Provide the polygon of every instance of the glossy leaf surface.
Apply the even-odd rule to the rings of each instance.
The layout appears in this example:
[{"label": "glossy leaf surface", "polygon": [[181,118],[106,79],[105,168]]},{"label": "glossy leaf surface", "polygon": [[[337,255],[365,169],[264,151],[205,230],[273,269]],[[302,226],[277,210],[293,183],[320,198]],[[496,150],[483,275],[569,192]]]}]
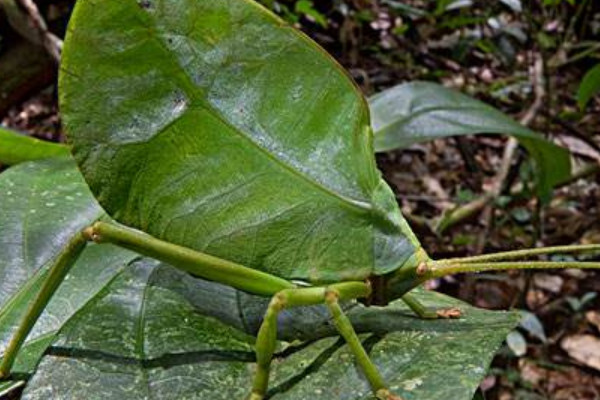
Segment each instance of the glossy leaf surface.
[{"label": "glossy leaf surface", "polygon": [[375,151],[384,151],[407,147],[415,143],[452,136],[484,133],[514,135],[528,151],[536,163],[538,187],[539,194],[547,195],[553,186],[567,178],[570,173],[570,158],[567,150],[555,145],[512,119],[496,109],[480,101],[456,91],[431,82],[413,82],[399,85],[375,95],[369,101],[371,112],[373,130],[375,134]]},{"label": "glossy leaf surface", "polygon": [[[73,235],[100,217],[103,213],[93,197],[71,159],[59,158],[21,164],[0,174],[0,195],[3,200],[0,216],[0,297],[0,354],[4,351],[12,335],[47,274],[49,265]],[[27,343],[17,359],[14,370],[17,375],[31,372],[48,344],[52,341],[56,332],[74,313],[107,284],[134,254],[111,246],[91,246],[84,253],[60,288],[30,335]]]},{"label": "glossy leaf surface", "polygon": [[61,156],[69,156],[69,151],[66,146],[41,140],[26,136],[0,126],[0,164],[13,165],[22,162],[54,157]]},{"label": "glossy leaf surface", "polygon": [[[258,312],[245,313],[249,309],[264,311],[264,299],[237,292],[231,288],[194,279],[169,267],[147,260],[135,262],[128,268],[66,325],[26,389],[23,399],[46,399],[49,392],[56,398],[199,399],[242,399],[248,392],[254,368],[253,337],[231,326],[242,323],[251,334]],[[375,362],[395,390],[407,399],[448,400],[469,400],[484,375],[494,350],[517,322],[518,314],[479,310],[432,292],[419,292],[418,297],[428,304],[459,306],[465,311],[465,318],[460,320],[426,321],[416,319],[399,301],[384,309],[355,307],[348,313],[358,330],[373,332],[361,335]],[[305,316],[312,313],[312,318],[308,319],[289,314],[280,321],[284,336],[316,339],[308,345],[291,345],[282,342],[273,369],[270,393],[272,399],[372,399],[367,385],[361,377],[346,347],[338,337],[322,337],[334,331],[323,309],[305,308],[295,312]],[[199,304],[216,302],[223,307],[206,307],[211,313],[204,312]],[[311,333],[303,332],[302,323],[313,326]],[[215,313],[220,313],[220,321],[214,318]]]},{"label": "glossy leaf surface", "polygon": [[393,194],[379,176],[374,160],[367,104],[350,78],[320,47],[251,0],[198,1],[170,0],[82,0],[77,3],[65,45],[60,83],[62,111],[75,156],[93,192],[110,215],[121,222],[166,240],[284,277],[317,282],[362,279],[373,273],[382,274],[401,266],[419,245],[399,212]]}]

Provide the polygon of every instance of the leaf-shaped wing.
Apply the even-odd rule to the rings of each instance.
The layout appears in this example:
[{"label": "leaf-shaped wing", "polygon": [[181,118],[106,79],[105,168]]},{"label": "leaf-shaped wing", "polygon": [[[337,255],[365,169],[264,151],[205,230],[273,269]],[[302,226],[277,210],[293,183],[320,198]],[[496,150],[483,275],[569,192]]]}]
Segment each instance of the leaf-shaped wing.
[{"label": "leaf-shaped wing", "polygon": [[418,244],[399,212],[393,194],[379,176],[374,160],[367,104],[357,88],[340,66],[312,41],[250,0],[82,0],[77,4],[66,39],[60,85],[62,111],[75,156],[93,192],[110,215],[121,222],[143,230],[159,238],[231,260],[284,277],[315,282],[363,279],[371,274],[383,274],[402,265],[415,251]]}]

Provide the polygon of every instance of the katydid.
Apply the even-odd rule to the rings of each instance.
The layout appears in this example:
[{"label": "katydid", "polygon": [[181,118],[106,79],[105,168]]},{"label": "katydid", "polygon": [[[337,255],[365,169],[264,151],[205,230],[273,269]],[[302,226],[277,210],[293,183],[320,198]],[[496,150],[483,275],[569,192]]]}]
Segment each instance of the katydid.
[{"label": "katydid", "polygon": [[345,339],[378,399],[400,399],[387,386],[339,305],[340,301],[359,301],[367,305],[383,306],[400,297],[422,318],[459,317],[460,310],[429,310],[411,296],[410,291],[430,279],[463,272],[526,268],[600,268],[600,263],[512,261],[539,254],[600,250],[600,245],[537,249],[437,261],[429,257],[400,213],[393,194],[376,169],[367,103],[351,79],[320,47],[251,0],[79,0],[66,37],[60,80],[61,111],[74,156],[91,190],[113,220],[98,221],[73,238],[53,264],[45,282],[8,347],[0,367],[0,376],[7,376],[25,338],[87,241],[114,244],[165,262],[192,275],[228,285],[253,294],[272,298],[256,338],[256,373],[248,399],[263,399],[268,387],[269,369],[277,338],[277,316],[284,308],[325,304],[340,335]]}]

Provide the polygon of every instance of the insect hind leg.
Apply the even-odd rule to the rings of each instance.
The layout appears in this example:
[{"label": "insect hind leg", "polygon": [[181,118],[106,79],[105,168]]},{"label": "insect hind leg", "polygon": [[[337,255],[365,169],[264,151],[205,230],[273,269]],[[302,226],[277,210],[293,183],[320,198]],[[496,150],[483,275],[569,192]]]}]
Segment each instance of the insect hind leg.
[{"label": "insect hind leg", "polygon": [[272,298],[257,336],[256,346],[257,366],[251,393],[247,400],[262,400],[267,392],[271,360],[275,350],[277,339],[277,316],[285,308],[322,304],[326,304],[331,313],[334,324],[341,336],[345,339],[357,362],[363,371],[373,391],[379,400],[403,400],[389,391],[377,369],[369,357],[352,326],[350,321],[344,313],[339,304],[339,300],[348,300],[368,297],[371,290],[369,284],[362,282],[345,282],[322,287],[287,289],[280,291]]}]

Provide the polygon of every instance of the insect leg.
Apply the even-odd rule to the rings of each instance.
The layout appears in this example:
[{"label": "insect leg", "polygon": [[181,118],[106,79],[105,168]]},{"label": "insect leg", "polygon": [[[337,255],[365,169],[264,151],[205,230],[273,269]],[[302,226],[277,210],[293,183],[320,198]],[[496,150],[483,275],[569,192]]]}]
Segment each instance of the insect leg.
[{"label": "insect leg", "polygon": [[407,292],[402,298],[404,302],[419,318],[424,319],[454,318],[460,318],[462,312],[457,308],[435,309],[430,308],[421,303],[415,296]]},{"label": "insect leg", "polygon": [[382,377],[370,358],[359,339],[350,321],[343,311],[339,304],[340,294],[333,286],[328,289],[326,296],[326,303],[329,308],[332,315],[334,324],[341,336],[345,339],[355,358],[359,366],[360,366],[377,398],[381,400],[402,400],[402,398],[390,392]]},{"label": "insect leg", "polygon": [[51,266],[39,292],[34,300],[30,305],[27,311],[10,342],[3,356],[0,368],[0,379],[8,377],[18,353],[31,330],[37,321],[57,289],[87,244],[87,240],[82,233],[78,233],[69,242],[66,247],[57,257]]},{"label": "insect leg", "polygon": [[332,312],[334,323],[340,333],[347,341],[359,364],[363,369],[373,389],[381,399],[390,400],[396,400],[400,399],[391,395],[386,389],[382,379],[366,353],[347,318],[343,313],[339,305],[338,300],[348,300],[368,297],[371,290],[369,285],[363,282],[344,282],[323,287],[288,289],[280,291],[272,298],[257,336],[256,348],[257,368],[252,390],[249,400],[263,400],[268,387],[269,373],[272,357],[275,350],[277,337],[277,316],[284,308],[321,304],[326,303]]},{"label": "insect leg", "polygon": [[221,283],[254,294],[265,296],[272,296],[281,290],[296,288],[294,284],[282,278],[227,260],[203,253],[156,238],[138,230],[113,222],[96,222],[84,231],[89,239],[99,243],[110,243],[136,252],[143,255],[162,261],[197,277]]}]

